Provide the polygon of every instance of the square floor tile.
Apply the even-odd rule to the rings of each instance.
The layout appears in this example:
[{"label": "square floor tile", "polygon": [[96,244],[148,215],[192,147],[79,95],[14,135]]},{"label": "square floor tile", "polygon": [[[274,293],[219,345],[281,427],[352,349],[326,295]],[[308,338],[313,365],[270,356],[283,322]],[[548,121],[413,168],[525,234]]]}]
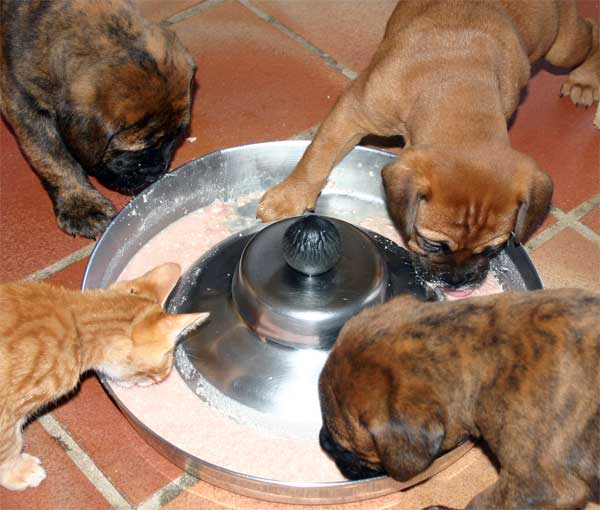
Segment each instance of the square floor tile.
[{"label": "square floor tile", "polygon": [[594,209],[581,218],[579,221],[591,229],[596,233],[600,235],[600,205]]},{"label": "square floor tile", "polygon": [[570,228],[566,228],[549,241],[545,243],[530,255],[541,276],[545,286],[549,288],[566,287],[577,287],[600,291],[600,245],[585,238]]},{"label": "square floor tile", "polygon": [[0,488],[0,510],[106,510],[110,505],[72,461],[57,443],[42,427],[39,423],[33,422],[24,431],[25,451],[40,458],[48,477],[37,487],[15,492]]},{"label": "square floor tile", "polygon": [[179,476],[183,472],[167,461],[147,444],[134,430],[105,392],[95,376],[88,376],[84,380],[79,391],[70,399],[54,411],[54,415],[77,442],[93,459],[96,464],[126,498],[134,504],[143,502],[159,489]]},{"label": "square floor tile", "polygon": [[354,2],[334,0],[258,0],[252,3],[273,17],[279,22],[296,33],[352,71],[359,72],[367,66],[382,39],[388,19],[397,3],[397,0],[370,0],[366,2]]},{"label": "square floor tile", "polygon": [[0,268],[0,281],[16,279],[27,275],[61,258],[84,245],[86,241],[82,239],[75,239],[63,233],[57,226],[50,199],[19,149],[15,139],[4,121],[0,121],[0,249],[0,257],[3,262]]},{"label": "square floor tile", "polygon": [[49,277],[46,282],[77,290],[81,288],[83,277],[89,258],[88,256],[86,258],[70,265],[61,271],[58,272]]},{"label": "square floor tile", "polygon": [[308,128],[322,120],[348,81],[299,44],[237,2],[226,1],[174,25],[173,28],[193,56],[198,66],[196,81],[198,85],[195,96],[190,137],[196,137],[195,142],[186,142],[176,153],[173,167],[200,155],[220,148],[247,143],[287,138]]},{"label": "square floor tile", "polygon": [[[0,269],[0,281],[8,281],[24,277],[62,258],[89,243],[88,239],[71,237],[58,228],[50,199],[19,148],[16,139],[4,121],[0,119],[0,258],[2,262]],[[112,192],[97,186],[118,208],[128,201],[129,197]]]},{"label": "square floor tile", "polygon": [[553,205],[565,211],[571,210],[585,200],[600,192],[600,134],[593,127],[592,122],[594,113],[592,109],[576,108],[567,97],[559,98],[559,89],[566,76],[557,76],[542,69],[529,82],[527,95],[517,111],[516,119],[510,130],[510,137],[513,147],[532,156],[545,171],[553,178],[554,186]]}]

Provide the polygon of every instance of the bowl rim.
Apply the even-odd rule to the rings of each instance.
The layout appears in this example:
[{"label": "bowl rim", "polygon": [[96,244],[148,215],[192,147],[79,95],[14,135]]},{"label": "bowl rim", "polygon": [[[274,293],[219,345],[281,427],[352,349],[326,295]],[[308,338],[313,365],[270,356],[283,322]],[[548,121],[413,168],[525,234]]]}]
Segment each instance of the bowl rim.
[{"label": "bowl rim", "polygon": [[[430,478],[448,467],[468,452],[475,444],[468,440],[438,457],[429,468],[410,480],[401,482],[384,475],[364,480],[327,482],[297,482],[276,480],[241,473],[210,463],[184,451],[164,439],[148,427],[124,405],[114,392],[108,379],[103,374],[98,374],[101,384],[109,396],[140,436],[168,460],[194,476],[227,490],[243,495],[269,501],[296,504],[336,504],[375,498],[410,487]],[[307,148],[311,140],[281,140],[247,144],[219,149],[192,159],[169,172],[128,202],[118,213],[95,244],[84,272],[81,289],[85,291],[94,288],[90,283],[90,274],[95,262],[119,221],[128,216],[145,194],[150,194],[158,187],[162,186],[165,179],[176,178],[198,160],[240,151],[273,147]],[[522,277],[527,290],[542,289],[543,283],[536,269],[524,248],[513,240],[508,246],[506,251]],[[398,155],[383,150],[356,145],[351,151],[373,153],[393,161]],[[373,491],[368,491],[369,485]]]}]

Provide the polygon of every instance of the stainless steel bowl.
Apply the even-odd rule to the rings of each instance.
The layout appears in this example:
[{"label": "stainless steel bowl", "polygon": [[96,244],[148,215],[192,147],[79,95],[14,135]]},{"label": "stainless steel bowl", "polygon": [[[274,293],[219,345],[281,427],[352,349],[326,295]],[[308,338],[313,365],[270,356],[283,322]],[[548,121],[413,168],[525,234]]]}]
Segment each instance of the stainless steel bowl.
[{"label": "stainless steel bowl", "polygon": [[[215,200],[232,201],[253,193],[257,196],[284,178],[298,162],[308,143],[304,141],[285,141],[250,145],[222,150],[194,160],[164,177],[130,202],[113,221],[95,247],[84,276],[83,289],[106,287],[115,281],[133,255],[162,229],[188,213],[211,204]],[[152,431],[118,399],[107,382],[103,381],[105,388],[139,433],[160,452],[180,467],[216,485],[247,496],[288,503],[330,503],[347,502],[376,497],[413,485],[431,476],[458,459],[471,447],[465,444],[438,459],[430,469],[413,480],[403,483],[384,477],[352,482],[320,483],[290,483],[258,478],[231,471],[204,461],[187,452],[182,451]],[[336,168],[318,202],[317,213],[358,224],[366,218],[387,216],[380,176],[381,168],[394,159],[392,154],[357,146]],[[519,246],[511,246],[492,264],[505,290],[541,289],[541,282],[524,249]],[[249,234],[262,228],[255,220],[257,199],[236,210],[240,219],[234,227]],[[228,243],[233,243],[235,239],[228,239],[213,250],[213,254]]]},{"label": "stainless steel bowl", "polygon": [[[268,432],[308,438],[317,438],[321,423],[317,386],[320,373],[339,331],[345,322],[365,307],[379,304],[400,293],[411,293],[424,298],[428,293],[424,283],[417,278],[408,253],[391,241],[339,219],[310,215],[300,218],[291,218],[265,226],[258,225],[224,240],[190,267],[170,296],[167,307],[170,312],[181,313],[203,310],[211,313],[211,320],[201,328],[186,333],[177,350],[176,366],[185,382],[198,396],[231,418]],[[292,230],[302,234],[307,225],[310,234],[312,222],[321,222],[337,234],[339,253],[329,270],[315,274],[313,251],[306,245],[299,246],[302,257],[292,245],[291,253],[286,256],[286,233]],[[319,241],[319,245],[327,251],[329,244]]]}]

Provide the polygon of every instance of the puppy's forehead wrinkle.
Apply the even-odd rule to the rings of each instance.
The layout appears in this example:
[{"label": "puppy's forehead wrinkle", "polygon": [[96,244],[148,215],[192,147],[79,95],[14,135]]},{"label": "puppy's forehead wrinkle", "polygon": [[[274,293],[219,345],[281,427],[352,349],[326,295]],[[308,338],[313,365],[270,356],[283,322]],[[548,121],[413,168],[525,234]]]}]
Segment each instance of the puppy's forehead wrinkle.
[{"label": "puppy's forehead wrinkle", "polygon": [[435,190],[428,201],[424,202],[419,208],[415,225],[416,231],[428,240],[447,243],[452,251],[470,249],[489,243],[499,237],[503,236],[507,238],[514,225],[517,211],[517,200],[509,199],[499,204],[495,198],[475,194],[464,201],[461,193],[452,193]]}]

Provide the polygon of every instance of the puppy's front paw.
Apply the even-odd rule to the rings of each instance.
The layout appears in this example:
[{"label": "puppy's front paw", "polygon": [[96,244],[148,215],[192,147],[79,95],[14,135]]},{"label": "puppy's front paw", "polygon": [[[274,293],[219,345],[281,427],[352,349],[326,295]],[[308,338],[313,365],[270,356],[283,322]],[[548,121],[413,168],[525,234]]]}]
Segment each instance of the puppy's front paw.
[{"label": "puppy's front paw", "polygon": [[581,105],[588,107],[595,101],[600,101],[600,51],[599,51],[570,73],[561,88],[561,95],[569,96],[572,102],[577,106]]},{"label": "puppy's front paw", "polygon": [[291,183],[285,181],[269,190],[262,197],[257,210],[257,218],[264,222],[268,222],[302,215],[305,211],[314,209],[318,193],[311,192],[306,185]]},{"label": "puppy's front paw", "polygon": [[0,485],[10,490],[18,491],[23,490],[29,487],[36,487],[45,479],[46,473],[41,464],[38,458],[28,454],[22,453],[17,457],[3,464],[0,468]]},{"label": "puppy's front paw", "polygon": [[73,193],[63,197],[58,196],[55,201],[55,210],[58,224],[61,229],[67,233],[93,239],[103,232],[114,216],[116,212],[111,202],[95,190],[82,190],[81,192]]}]

